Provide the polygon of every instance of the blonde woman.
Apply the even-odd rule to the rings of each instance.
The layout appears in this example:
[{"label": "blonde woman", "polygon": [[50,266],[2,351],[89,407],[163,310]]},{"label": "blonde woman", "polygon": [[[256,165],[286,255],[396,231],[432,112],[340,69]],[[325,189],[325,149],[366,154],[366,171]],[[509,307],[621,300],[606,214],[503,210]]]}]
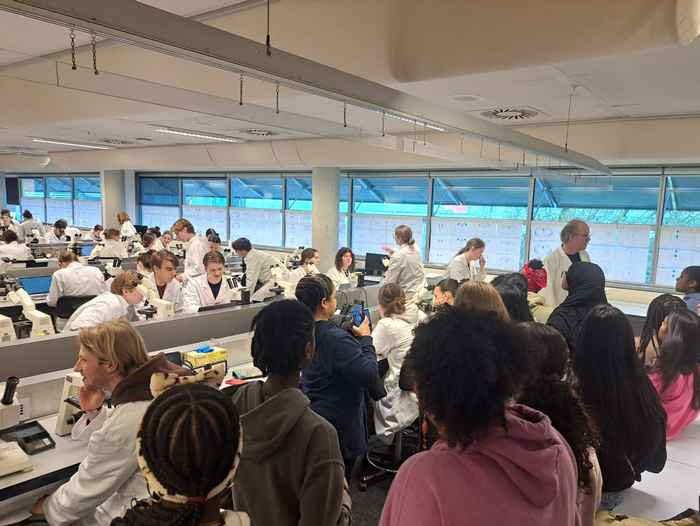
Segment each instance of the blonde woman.
[{"label": "blonde woman", "polygon": [[497,290],[492,285],[482,282],[468,281],[461,286],[457,293],[455,302],[455,306],[478,311],[487,311],[495,313],[500,320],[509,321],[510,317],[506,308]]},{"label": "blonde woman", "polygon": [[483,282],[486,277],[486,262],[483,254],[486,247],[485,242],[479,238],[473,238],[468,240],[465,246],[459,251],[448,265],[444,277],[461,282],[465,280]]},{"label": "blonde woman", "polygon": [[389,264],[384,277],[384,283],[397,283],[405,292],[407,300],[414,303],[425,288],[425,272],[420,252],[413,237],[412,229],[406,225],[399,225],[395,230],[395,240],[399,248],[395,250],[385,247],[390,256]]},{"label": "blonde woman", "polygon": [[137,321],[139,318],[136,312],[135,306],[143,302],[148,293],[147,289],[141,285],[141,280],[134,271],[124,271],[113,280],[110,286],[110,291],[102,294],[84,304],[75,311],[66,324],[63,333],[87,327],[92,327],[105,322],[124,317],[131,321]]},{"label": "blonde woman", "polygon": [[137,232],[135,228],[130,219],[129,215],[125,212],[121,212],[117,214],[117,220],[120,225],[120,236],[123,238],[130,239],[136,236]]},{"label": "blonde woman", "polygon": [[[74,439],[89,439],[86,449],[87,455],[75,475],[52,494],[41,498],[32,509],[33,514],[45,517],[49,524],[94,524],[108,526],[114,518],[123,516],[130,507],[133,499],[142,499],[149,496],[145,480],[137,464],[136,447],[137,434],[144,414],[151,400],[150,381],[152,373],[172,371],[172,367],[162,354],[149,360],[143,340],[126,321],[110,321],[91,328],[82,329],[79,335],[80,349],[74,370],[82,375],[84,384],[80,392],[80,404],[84,414],[73,428]],[[106,393],[111,393],[112,409],[108,409],[104,403]]]}]

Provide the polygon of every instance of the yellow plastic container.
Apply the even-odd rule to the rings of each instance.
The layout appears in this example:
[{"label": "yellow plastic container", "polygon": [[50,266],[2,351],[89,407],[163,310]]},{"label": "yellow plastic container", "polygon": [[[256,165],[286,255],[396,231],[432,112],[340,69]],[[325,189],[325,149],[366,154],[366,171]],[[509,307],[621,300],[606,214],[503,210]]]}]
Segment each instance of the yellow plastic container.
[{"label": "yellow plastic container", "polygon": [[212,349],[208,352],[202,352],[203,348],[198,349],[196,350],[183,352],[183,359],[194,367],[198,367],[209,364],[224,361],[228,359],[228,354],[225,348],[219,347],[212,347],[206,346],[205,349]]}]

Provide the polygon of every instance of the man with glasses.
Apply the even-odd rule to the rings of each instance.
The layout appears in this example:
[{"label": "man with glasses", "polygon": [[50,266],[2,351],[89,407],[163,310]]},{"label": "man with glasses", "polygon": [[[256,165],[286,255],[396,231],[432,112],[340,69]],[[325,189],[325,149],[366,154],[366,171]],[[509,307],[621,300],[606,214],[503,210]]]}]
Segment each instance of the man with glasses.
[{"label": "man with glasses", "polygon": [[576,219],[567,223],[561,231],[561,246],[549,254],[544,260],[544,264],[547,274],[547,286],[539,292],[544,298],[547,305],[557,306],[564,301],[568,293],[562,286],[562,277],[572,263],[581,261],[590,262],[590,255],[585,251],[591,239],[589,226],[585,222]]}]

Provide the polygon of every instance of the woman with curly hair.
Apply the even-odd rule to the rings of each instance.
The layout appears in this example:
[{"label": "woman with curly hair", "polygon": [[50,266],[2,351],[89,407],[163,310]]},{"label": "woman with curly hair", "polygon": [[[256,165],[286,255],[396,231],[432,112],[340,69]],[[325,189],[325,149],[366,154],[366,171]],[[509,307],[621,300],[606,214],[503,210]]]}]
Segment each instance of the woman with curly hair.
[{"label": "woman with curly hair", "polygon": [[581,526],[593,526],[595,522],[595,514],[601,500],[602,490],[602,476],[595,450],[598,445],[597,432],[581,400],[570,383],[566,379],[570,372],[569,357],[569,350],[565,340],[557,330],[544,324],[529,322],[518,325],[530,341],[537,372],[523,389],[519,397],[519,402],[543,413],[549,417],[553,425],[564,437],[574,453],[578,469],[578,484],[579,490],[578,513]]},{"label": "woman with curly hair", "polygon": [[501,319],[494,313],[474,309],[452,308],[437,313],[426,323],[417,325],[409,356],[415,376],[416,393],[423,411],[434,424],[440,437],[430,450],[415,454],[403,464],[394,480],[384,507],[380,526],[471,526],[489,524],[541,524],[572,525],[576,522],[577,506],[576,461],[569,447],[544,414],[525,406],[512,402],[533,369],[530,351],[522,343],[522,333],[509,321]]}]

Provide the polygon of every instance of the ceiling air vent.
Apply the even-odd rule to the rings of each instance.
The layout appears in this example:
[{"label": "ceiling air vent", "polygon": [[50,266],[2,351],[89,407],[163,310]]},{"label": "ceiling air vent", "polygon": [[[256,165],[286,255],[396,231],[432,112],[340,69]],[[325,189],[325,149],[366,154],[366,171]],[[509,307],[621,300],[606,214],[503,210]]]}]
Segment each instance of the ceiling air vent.
[{"label": "ceiling air vent", "polygon": [[491,119],[502,120],[508,120],[515,121],[532,119],[538,115],[537,111],[530,109],[511,107],[502,107],[482,112],[481,116]]}]

